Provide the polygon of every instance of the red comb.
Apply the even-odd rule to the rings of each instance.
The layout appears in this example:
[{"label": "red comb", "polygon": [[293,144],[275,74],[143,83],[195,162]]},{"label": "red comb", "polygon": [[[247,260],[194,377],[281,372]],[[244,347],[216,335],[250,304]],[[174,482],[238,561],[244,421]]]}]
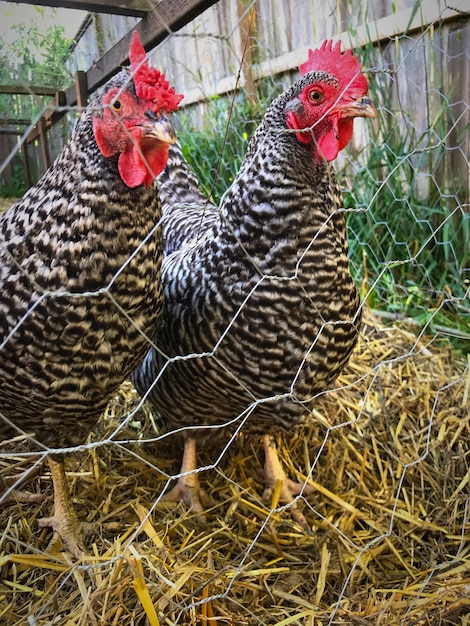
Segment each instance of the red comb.
[{"label": "red comb", "polygon": [[163,110],[168,113],[177,109],[179,102],[183,99],[183,94],[176,94],[175,89],[169,86],[164,74],[157,69],[148,65],[146,54],[139,37],[137,31],[134,31],[132,37],[129,53],[130,66],[136,90],[137,97],[153,102],[156,109]]},{"label": "red comb", "polygon": [[357,76],[358,86],[367,89],[367,79],[361,73],[362,65],[357,56],[353,55],[351,49],[341,54],[341,41],[339,41],[333,46],[333,40],[325,40],[322,44],[320,48],[313,50],[310,49],[308,53],[308,60],[299,66],[299,70],[301,75],[314,70],[324,71],[337,76],[341,76],[342,80],[346,80],[351,83],[355,81]]}]

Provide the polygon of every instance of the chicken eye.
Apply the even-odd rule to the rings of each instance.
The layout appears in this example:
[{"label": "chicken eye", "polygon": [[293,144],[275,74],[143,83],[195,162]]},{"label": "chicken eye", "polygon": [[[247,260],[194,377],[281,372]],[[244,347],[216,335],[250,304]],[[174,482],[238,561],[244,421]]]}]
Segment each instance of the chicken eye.
[{"label": "chicken eye", "polygon": [[114,102],[113,100],[112,106],[111,104],[113,110],[116,111],[120,111],[122,108],[122,104],[119,100],[115,100]]},{"label": "chicken eye", "polygon": [[324,96],[323,92],[319,91],[320,90],[312,89],[308,94],[308,98],[310,102],[314,104],[318,104],[323,100]]}]

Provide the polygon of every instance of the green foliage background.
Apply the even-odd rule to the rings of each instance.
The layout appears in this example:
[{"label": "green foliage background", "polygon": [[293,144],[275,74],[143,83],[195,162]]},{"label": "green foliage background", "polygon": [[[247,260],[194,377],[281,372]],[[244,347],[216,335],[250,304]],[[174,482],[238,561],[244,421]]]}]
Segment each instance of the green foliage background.
[{"label": "green foliage background", "polygon": [[[73,79],[66,67],[66,61],[70,54],[70,45],[73,41],[66,38],[64,28],[56,24],[45,29],[37,22],[13,24],[12,30],[17,34],[12,43],[7,43],[4,37],[0,34],[0,85],[45,86],[60,90],[68,87]],[[0,94],[0,118],[34,121],[51,100],[45,97],[31,95],[9,94]],[[7,187],[0,185],[0,196],[6,197],[22,195],[26,190],[23,167],[20,158],[13,161],[13,183]],[[43,11],[42,7],[34,7],[40,17]]]}]

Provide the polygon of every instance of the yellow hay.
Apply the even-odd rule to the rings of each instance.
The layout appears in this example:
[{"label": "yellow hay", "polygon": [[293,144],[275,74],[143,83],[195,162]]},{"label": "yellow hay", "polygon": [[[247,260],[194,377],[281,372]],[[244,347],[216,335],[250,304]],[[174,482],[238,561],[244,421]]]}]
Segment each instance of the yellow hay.
[{"label": "yellow hay", "polygon": [[368,624],[470,624],[470,506],[470,426],[469,421],[470,367],[445,344],[417,338],[408,328],[386,327],[377,319],[367,319],[359,345],[334,390],[320,397],[309,421],[298,432],[276,438],[281,459],[289,476],[315,488],[314,493],[297,501],[312,530],[303,532],[279,503],[279,489],[274,489],[269,503],[262,500],[263,486],[258,470],[264,462],[261,441],[240,435],[216,464],[220,451],[213,445],[200,449],[201,483],[216,502],[207,512],[208,526],[200,527],[184,506],[158,502],[169,478],[178,472],[181,449],[176,438],[159,438],[154,417],[145,406],[112,439],[108,439],[140,402],[130,383],[124,383],[91,438],[103,444],[66,460],[77,512],[84,521],[103,523],[102,530],[89,544],[91,555],[78,564],[61,552],[46,553],[51,532],[37,528],[37,518],[48,514],[52,503],[51,481],[45,468],[30,454],[24,438],[0,446],[0,479],[10,486],[27,470],[34,470],[20,489],[47,496],[39,502],[9,502],[0,509],[0,624],[10,626],[32,623],[41,626],[118,626],[191,624],[205,626]]}]

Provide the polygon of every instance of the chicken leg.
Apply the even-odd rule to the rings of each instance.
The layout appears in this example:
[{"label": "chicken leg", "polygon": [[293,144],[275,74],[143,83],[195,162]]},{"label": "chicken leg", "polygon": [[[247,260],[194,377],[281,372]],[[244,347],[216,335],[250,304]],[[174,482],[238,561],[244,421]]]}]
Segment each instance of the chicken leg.
[{"label": "chicken leg", "polygon": [[290,504],[289,511],[292,519],[300,525],[306,530],[310,530],[310,526],[305,517],[294,501],[295,497],[300,494],[309,494],[313,492],[314,488],[303,483],[299,483],[287,478],[286,474],[280,462],[275,441],[271,435],[263,435],[263,444],[265,455],[265,462],[263,474],[264,479],[267,485],[263,494],[263,500],[269,503],[278,480],[282,483],[279,500],[281,503]]},{"label": "chicken leg", "polygon": [[196,440],[190,437],[185,437],[183,456],[179,477],[176,484],[168,493],[163,496],[162,501],[177,502],[181,500],[195,513],[196,521],[200,524],[204,525],[208,522],[203,512],[204,507],[213,505],[212,500],[208,493],[200,487],[198,472],[194,471],[197,469]]},{"label": "chicken leg", "polygon": [[79,522],[72,501],[70,494],[63,461],[56,461],[52,458],[48,458],[48,462],[52,476],[54,492],[54,514],[50,517],[39,519],[38,523],[40,527],[51,527],[61,538],[65,546],[76,558],[80,558],[88,553],[84,545],[83,538],[89,525]]}]

